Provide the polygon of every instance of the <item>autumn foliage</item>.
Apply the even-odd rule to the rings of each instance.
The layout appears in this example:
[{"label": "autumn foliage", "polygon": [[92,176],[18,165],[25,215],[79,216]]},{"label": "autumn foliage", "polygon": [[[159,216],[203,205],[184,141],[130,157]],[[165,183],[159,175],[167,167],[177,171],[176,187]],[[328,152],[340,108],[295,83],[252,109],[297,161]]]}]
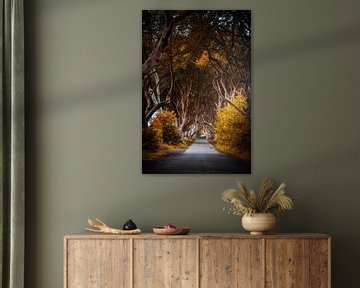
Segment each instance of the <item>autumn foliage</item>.
[{"label": "autumn foliage", "polygon": [[143,148],[146,150],[156,151],[163,145],[175,145],[181,143],[182,139],[177,126],[177,122],[176,117],[174,112],[167,110],[164,111],[157,114],[157,115],[148,128],[143,131]]},{"label": "autumn foliage", "polygon": [[177,144],[181,142],[181,136],[178,129],[177,124],[177,122],[175,114],[173,111],[166,110],[164,111],[159,113],[151,124],[150,128],[151,127],[156,130],[159,135],[161,138],[163,143],[168,144]]},{"label": "autumn foliage", "polygon": [[[214,143],[217,149],[223,152],[233,155],[246,161],[250,161],[251,137],[251,132],[250,117],[238,111],[236,108],[229,104],[226,104],[217,111],[215,126],[215,139]],[[238,107],[246,110],[247,106],[247,102],[244,96],[237,92],[230,100],[234,104]]]},{"label": "autumn foliage", "polygon": [[218,150],[241,159],[246,166],[250,167],[251,151],[251,46],[251,10],[143,10],[142,15],[142,117],[143,159],[154,159],[162,157],[179,148],[187,148],[197,137],[201,138],[205,137]]},{"label": "autumn foliage", "polygon": [[162,140],[161,135],[159,132],[159,130],[157,130],[152,127],[147,127],[149,128],[144,129],[142,135],[142,146],[144,150],[149,151],[155,151],[159,149],[162,143]]}]

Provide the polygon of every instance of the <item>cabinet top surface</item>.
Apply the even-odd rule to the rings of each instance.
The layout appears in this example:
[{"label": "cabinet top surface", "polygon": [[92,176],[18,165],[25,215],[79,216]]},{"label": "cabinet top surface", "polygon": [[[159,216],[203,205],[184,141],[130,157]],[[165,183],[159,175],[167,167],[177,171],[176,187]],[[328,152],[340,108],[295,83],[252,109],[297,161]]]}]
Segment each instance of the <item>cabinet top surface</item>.
[{"label": "cabinet top surface", "polygon": [[328,235],[317,233],[297,233],[275,234],[257,235],[253,235],[242,233],[190,233],[187,235],[157,235],[153,233],[144,233],[136,235],[113,235],[97,233],[91,233],[85,232],[83,233],[78,233],[66,235],[63,237],[66,239],[165,239],[163,238],[170,239],[172,238],[177,239],[218,239],[310,239],[328,239],[331,237]]}]

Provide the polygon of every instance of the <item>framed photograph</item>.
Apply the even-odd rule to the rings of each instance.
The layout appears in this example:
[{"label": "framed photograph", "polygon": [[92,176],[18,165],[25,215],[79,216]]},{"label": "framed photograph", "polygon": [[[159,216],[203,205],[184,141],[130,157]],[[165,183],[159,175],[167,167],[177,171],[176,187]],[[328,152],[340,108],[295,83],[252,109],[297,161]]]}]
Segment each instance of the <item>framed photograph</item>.
[{"label": "framed photograph", "polygon": [[251,10],[143,10],[142,16],[142,174],[251,174],[251,104],[252,100],[251,83]]}]

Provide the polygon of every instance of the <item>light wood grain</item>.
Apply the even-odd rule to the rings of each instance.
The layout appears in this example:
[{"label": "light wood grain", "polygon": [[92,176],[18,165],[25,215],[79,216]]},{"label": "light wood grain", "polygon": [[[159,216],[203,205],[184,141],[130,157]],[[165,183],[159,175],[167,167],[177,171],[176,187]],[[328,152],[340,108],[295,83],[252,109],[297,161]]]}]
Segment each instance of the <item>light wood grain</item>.
[{"label": "light wood grain", "polygon": [[136,271],[134,278],[134,288],[143,288],[168,287],[174,288],[178,287],[195,288],[197,287],[197,282],[196,259],[197,259],[196,248],[197,243],[196,240],[186,239],[169,239],[147,240],[134,240],[134,271]]},{"label": "light wood grain", "polygon": [[263,267],[263,253],[262,240],[258,239],[211,239],[207,240],[205,239],[201,241],[200,248],[200,287],[225,288],[234,288],[238,287],[255,288],[263,287],[263,279],[262,275]]},{"label": "light wood grain", "polygon": [[169,236],[165,235],[157,235],[153,233],[144,233],[137,235],[111,235],[96,233],[86,232],[82,233],[66,235],[64,239],[169,239],[170,236],[172,239],[207,239],[211,238],[220,239],[281,239],[328,239],[331,237],[328,235],[316,233],[301,233],[277,234],[273,233],[264,235],[251,235],[248,233],[191,233],[187,235],[175,235]]},{"label": "light wood grain", "polygon": [[266,288],[331,288],[331,240],[329,236],[321,234],[274,234],[258,236],[251,236],[247,234],[224,234],[202,233],[181,236],[148,234],[128,236],[82,234],[66,235],[64,241],[64,288],[170,288],[174,287],[189,288],[237,288]]},{"label": "light wood grain", "polygon": [[300,288],[309,287],[309,279],[310,281],[309,271],[310,267],[309,246],[310,241],[305,239],[277,239],[279,240],[271,239],[266,239],[266,261],[265,265],[266,269],[266,288],[285,288],[289,287],[296,288]]},{"label": "light wood grain", "polygon": [[127,288],[131,287],[131,271],[130,240],[94,240],[67,240],[67,270],[65,282],[65,288],[71,288]]}]

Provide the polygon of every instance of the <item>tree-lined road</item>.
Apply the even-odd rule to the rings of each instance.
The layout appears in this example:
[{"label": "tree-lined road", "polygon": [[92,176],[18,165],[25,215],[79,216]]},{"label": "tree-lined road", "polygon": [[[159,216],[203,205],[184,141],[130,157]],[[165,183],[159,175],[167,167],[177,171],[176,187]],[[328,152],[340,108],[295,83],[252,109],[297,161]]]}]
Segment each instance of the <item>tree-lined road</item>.
[{"label": "tree-lined road", "polygon": [[177,151],[169,154],[167,157],[155,160],[143,160],[143,165],[142,169],[144,174],[221,174],[250,174],[251,172],[250,166],[240,160],[233,158],[228,155],[218,151],[205,139],[197,138],[191,146],[184,151]]}]

